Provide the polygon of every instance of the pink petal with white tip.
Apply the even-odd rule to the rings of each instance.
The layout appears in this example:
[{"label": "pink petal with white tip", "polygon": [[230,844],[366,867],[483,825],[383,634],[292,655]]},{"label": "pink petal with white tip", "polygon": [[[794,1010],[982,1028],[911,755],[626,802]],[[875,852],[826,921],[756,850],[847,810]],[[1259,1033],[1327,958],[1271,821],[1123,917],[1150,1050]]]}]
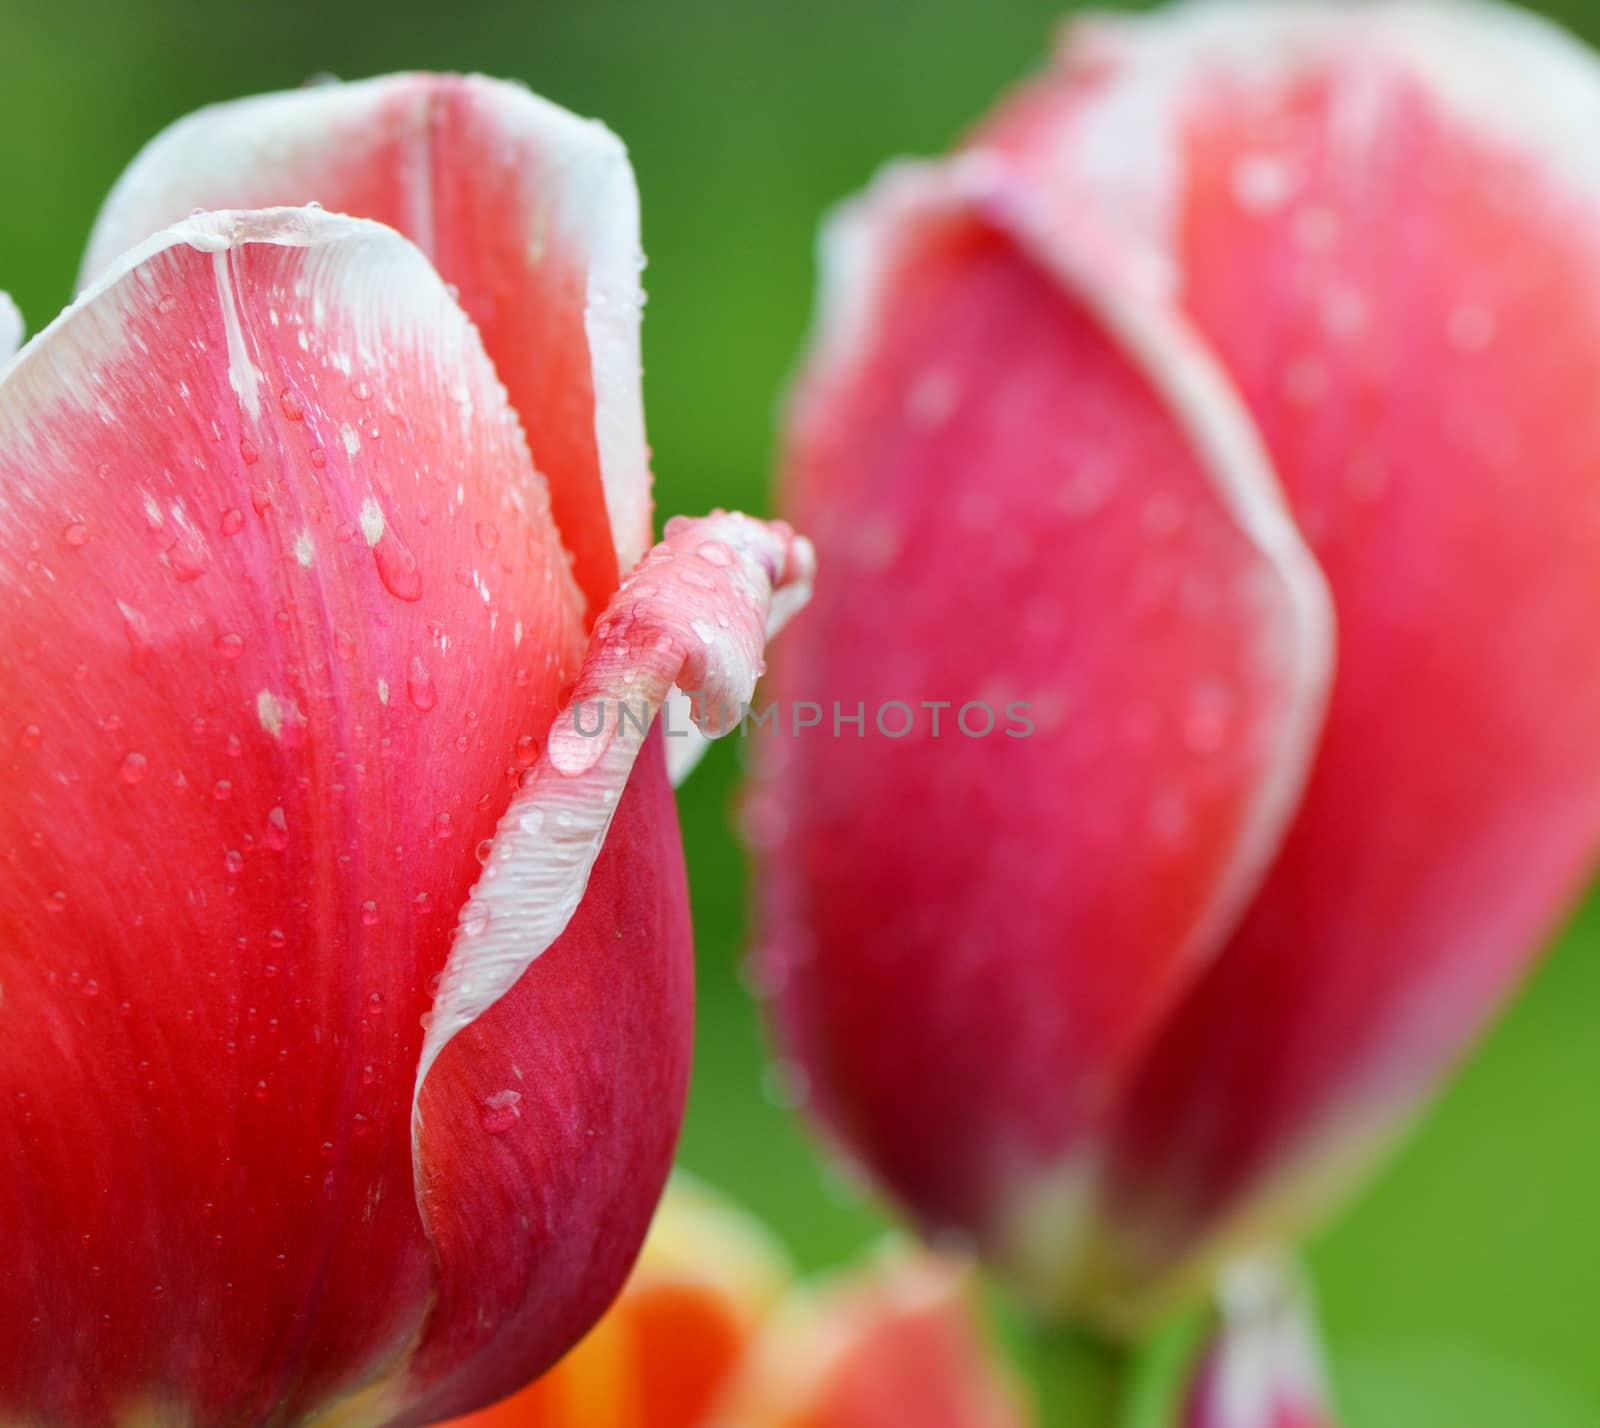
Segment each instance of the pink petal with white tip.
[{"label": "pink petal with white tip", "polygon": [[[440,1107],[428,1127],[561,1201],[577,1233],[552,1252],[504,1200],[466,1205],[492,1251],[465,1265],[429,1233],[444,1217],[414,1177],[413,1099],[423,1017],[486,840],[539,747],[584,650],[583,607],[515,416],[472,327],[423,255],[388,228],[312,210],[196,217],[132,251],[0,374],[0,734],[9,764],[0,814],[0,1154],[0,1216],[8,1231],[7,1293],[0,1297],[0,1418],[95,1425],[150,1412],[199,1421],[301,1420],[337,1399],[362,1422],[389,1418],[449,1376],[468,1386],[486,1374],[452,1320],[518,1274],[537,1311],[517,1323],[519,1364],[530,1375],[588,1327],[638,1245],[670,1153],[689,1049],[688,922],[675,819],[659,761],[642,760],[583,902],[523,993],[540,1020],[540,1047],[489,1015],[464,1035],[481,1060],[520,1058],[540,1079],[518,1135],[494,1135],[477,1100]],[[561,1134],[625,1121],[634,1137]]]},{"label": "pink petal with white tip", "polygon": [[[1159,1296],[1197,1286],[1230,1251],[1298,1236],[1351,1189],[1518,983],[1591,875],[1600,846],[1600,667],[1588,653],[1600,600],[1600,419],[1592,395],[1600,351],[1600,165],[1588,136],[1600,129],[1600,62],[1536,16],[1489,4],[1282,5],[1233,1],[1073,27],[1062,65],[1003,111],[981,138],[1115,239],[1159,250],[1178,300],[1248,404],[1334,597],[1341,637],[1340,669],[1316,766],[1275,868],[1223,954],[1175,1018],[1119,1110],[1103,1207],[1121,1285]],[[1127,174],[1085,179],[1086,158],[1139,138],[1156,158]]]},{"label": "pink petal with white tip", "polygon": [[[786,507],[817,541],[824,575],[817,602],[786,639],[776,678],[784,717],[808,700],[872,714],[894,702],[949,701],[940,735],[924,713],[912,737],[822,729],[767,740],[749,823],[765,866],[766,940],[756,972],[772,988],[789,1055],[831,1130],[932,1230],[966,1230],[1017,1264],[1019,1277],[1055,1281],[1079,1249],[1070,1227],[1071,1189],[1095,1158],[1095,1132],[1127,1067],[1254,890],[1298,795],[1320,722],[1333,645],[1324,590],[1279,501],[1274,477],[1247,416],[1194,335],[1165,309],[1096,279],[1093,263],[1003,165],[972,157],[941,167],[897,167],[831,231],[821,332],[792,417]],[[969,700],[1002,712],[1020,700],[1035,727],[1025,736],[962,737],[955,711]],[[1018,1231],[1018,1203],[1050,1204]]]},{"label": "pink petal with white tip", "polygon": [[624,147],[602,124],[579,118],[515,85],[475,76],[403,74],[348,84],[328,84],[214,106],[183,119],[149,144],[118,182],[99,217],[83,268],[89,277],[148,234],[198,208],[249,208],[317,201],[327,209],[387,222],[427,252],[478,328],[525,427],[535,461],[549,481],[554,514],[593,615],[651,543],[650,477],[640,385],[641,253],[636,189]]}]

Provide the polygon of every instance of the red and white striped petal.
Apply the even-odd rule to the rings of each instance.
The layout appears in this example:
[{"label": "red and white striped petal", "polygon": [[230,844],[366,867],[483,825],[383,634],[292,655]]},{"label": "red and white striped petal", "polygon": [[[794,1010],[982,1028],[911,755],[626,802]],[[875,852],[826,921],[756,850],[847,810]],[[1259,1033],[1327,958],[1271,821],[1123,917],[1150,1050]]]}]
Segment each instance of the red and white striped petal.
[{"label": "red and white striped petal", "polygon": [[[941,168],[896,168],[832,231],[820,339],[792,415],[786,508],[816,539],[825,577],[816,604],[788,635],[778,669],[779,731],[762,734],[765,775],[748,811],[765,870],[765,940],[758,980],[772,991],[791,1062],[831,1130],[929,1229],[972,1229],[1025,1278],[1059,1279],[1078,1247],[1060,1220],[1094,1157],[1096,1131],[1129,1064],[1255,888],[1298,797],[1322,712],[1333,642],[1321,581],[1281,508],[1274,478],[1243,408],[1191,332],[1160,307],[1093,280],[1088,260],[1001,166],[972,157]],[[1042,1235],[1009,1242],[1015,1196],[1037,1206]],[[805,703],[820,706],[821,727],[796,730]]]},{"label": "red and white striped petal", "polygon": [[[418,1214],[410,1125],[421,1025],[462,904],[523,762],[532,762],[584,649],[582,606],[516,418],[472,327],[423,256],[389,229],[317,211],[195,217],[133,251],[18,357],[0,380],[0,722],[9,791],[0,804],[0,1023],[0,1215],[8,1229],[8,1293],[0,1299],[0,1417],[94,1424],[146,1413],[212,1420],[296,1420],[332,1398],[366,1389],[377,1417],[405,1400],[393,1381],[455,1283]],[[687,1056],[682,936],[636,972],[641,989],[611,1023],[553,1019],[543,1026],[542,1101],[570,1121],[597,1114],[592,1072],[625,1033],[640,1060]],[[659,771],[637,789],[626,840],[606,844],[614,875],[565,935],[603,953],[685,921],[671,807]],[[504,1255],[526,1234],[516,1205],[479,1206],[479,1229]],[[528,1144],[519,1152],[528,1177],[581,1180],[586,1171]],[[541,1312],[575,1336],[588,1306],[559,1298],[557,1271]],[[587,964],[569,983],[531,993],[541,1005],[579,1002]],[[501,1156],[473,1106],[471,1135]],[[617,1178],[605,1146],[589,1162]],[[600,1261],[629,1251],[579,1246]]]},{"label": "red and white striped petal", "polygon": [[[994,127],[1038,185],[1075,172],[1077,203],[1125,244],[1160,250],[1175,294],[1249,405],[1335,598],[1341,638],[1340,671],[1316,768],[1272,876],[1125,1100],[1104,1208],[1121,1237],[1122,1275],[1159,1281],[1180,1261],[1299,1232],[1351,1185],[1513,988],[1585,883],[1600,849],[1600,666],[1587,654],[1600,604],[1600,418],[1591,393],[1600,358],[1600,169],[1587,136],[1600,129],[1600,63],[1545,22],[1499,6],[1411,3],[1365,6],[1225,3],[1094,25],[1070,42],[1064,66]],[[1137,135],[1152,158],[1128,181],[1083,179],[1086,164]]]},{"label": "red and white striped petal", "polygon": [[[413,1379],[434,1386],[412,1416],[420,1424],[480,1405],[521,1386],[568,1348],[621,1287],[668,1172],[687,1085],[692,994],[688,928],[675,823],[663,818],[636,829],[629,798],[672,806],[654,718],[674,684],[701,692],[696,718],[706,735],[728,732],[754,691],[772,607],[804,598],[811,575],[810,545],[785,527],[719,511],[706,519],[669,521],[665,537],[630,575],[600,618],[572,695],[502,820],[461,920],[418,1063],[415,1127],[419,1201],[443,1269],[440,1304],[413,1363]],[[623,909],[669,906],[636,890],[658,882],[680,891],[669,918],[630,920]],[[493,1227],[514,1206],[527,1236],[511,1253]],[[663,1038],[656,1024],[665,1005],[679,1034]],[[582,1307],[576,1316],[552,1317],[550,1299]],[[552,1097],[550,1088],[574,1085],[584,1094]]]},{"label": "red and white striped petal", "polygon": [[251,208],[316,201],[328,209],[382,221],[406,234],[428,254],[472,318],[522,420],[536,464],[549,480],[552,508],[593,616],[651,542],[650,478],[640,384],[641,253],[636,189],[624,147],[601,123],[582,120],[518,86],[475,76],[404,74],[350,84],[330,84],[215,106],[189,116],[152,141],[117,184],[97,222],[83,270],[90,277],[151,232],[199,208]]}]

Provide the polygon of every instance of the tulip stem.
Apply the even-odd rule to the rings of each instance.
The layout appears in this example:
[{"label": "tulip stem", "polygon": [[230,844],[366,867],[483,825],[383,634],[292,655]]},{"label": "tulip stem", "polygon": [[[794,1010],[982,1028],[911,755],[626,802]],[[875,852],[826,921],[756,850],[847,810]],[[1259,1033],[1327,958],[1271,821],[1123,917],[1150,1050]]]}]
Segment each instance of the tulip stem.
[{"label": "tulip stem", "polygon": [[1038,1428],[1120,1428],[1127,1410],[1134,1355],[1124,1346],[1075,1327],[1041,1325],[1032,1332],[1027,1355],[1038,1403]]}]

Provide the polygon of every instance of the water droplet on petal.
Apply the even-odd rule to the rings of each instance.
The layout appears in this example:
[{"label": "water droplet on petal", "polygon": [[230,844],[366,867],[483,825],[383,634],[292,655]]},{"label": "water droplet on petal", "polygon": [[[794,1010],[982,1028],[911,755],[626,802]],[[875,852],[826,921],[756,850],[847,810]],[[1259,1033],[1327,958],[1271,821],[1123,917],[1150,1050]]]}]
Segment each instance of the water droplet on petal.
[{"label": "water droplet on petal", "polygon": [[89,536],[87,526],[81,522],[74,522],[67,525],[62,533],[62,543],[71,548],[81,548],[87,543]]},{"label": "water droplet on petal", "polygon": [[485,1098],[480,1107],[481,1124],[486,1132],[493,1135],[502,1134],[512,1128],[520,1119],[520,1093],[510,1088],[493,1093]]},{"label": "water droplet on petal", "polygon": [[292,422],[304,421],[305,411],[303,403],[299,396],[290,388],[285,387],[280,393],[279,398],[280,407],[286,419]]},{"label": "water droplet on petal", "polygon": [[230,508],[223,513],[220,523],[220,530],[223,535],[231,537],[236,534],[243,528],[244,518],[242,511],[237,508]]},{"label": "water droplet on petal", "polygon": [[433,824],[434,837],[442,840],[451,837],[453,830],[451,815],[447,812],[441,812],[436,815]]},{"label": "water droplet on petal", "polygon": [[274,851],[282,851],[288,847],[289,835],[285,812],[280,805],[272,809],[267,816],[263,836],[263,841],[266,847]]},{"label": "water droplet on petal", "polygon": [[238,659],[242,653],[244,643],[242,637],[235,633],[225,633],[218,636],[215,642],[216,651],[225,660],[232,661]]},{"label": "water droplet on petal", "polygon": [[420,711],[426,712],[434,708],[437,703],[437,690],[431,674],[419,657],[413,657],[407,674],[407,690],[410,701]]},{"label": "water droplet on petal", "polygon": [[138,752],[128,752],[120,764],[119,774],[123,782],[132,785],[142,782],[147,772],[147,761],[144,755]]},{"label": "water droplet on petal", "polygon": [[415,557],[389,526],[384,531],[373,547],[374,557],[381,580],[387,590],[398,599],[409,602],[421,600],[423,584],[419,565]]},{"label": "water droplet on petal", "polygon": [[240,455],[244,464],[248,466],[256,464],[260,458],[259,450],[249,437],[241,437],[239,444]]}]

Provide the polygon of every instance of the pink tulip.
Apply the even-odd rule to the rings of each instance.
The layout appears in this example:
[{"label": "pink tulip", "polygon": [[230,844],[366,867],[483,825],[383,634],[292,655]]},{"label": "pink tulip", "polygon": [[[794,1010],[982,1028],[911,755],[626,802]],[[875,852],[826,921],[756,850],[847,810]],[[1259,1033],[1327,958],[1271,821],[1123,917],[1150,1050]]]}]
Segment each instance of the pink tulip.
[{"label": "pink tulip", "polygon": [[1600,844],[1600,409],[1593,392],[1600,361],[1600,72],[1588,54],[1541,22],[1482,5],[1235,3],[1073,24],[1054,68],[1013,95],[955,158],[894,167],[831,227],[819,336],[791,410],[784,501],[817,539],[826,588],[781,661],[779,705],[821,700],[865,721],[771,739],[749,821],[765,865],[765,940],[757,962],[789,1059],[831,1134],[930,1231],[967,1233],[1042,1306],[1127,1324],[1205,1280],[1232,1252],[1297,1236],[1350,1188],[1506,998],[1583,886]]},{"label": "pink tulip", "polygon": [[[7,778],[0,810],[0,1184],[0,1421],[24,1423],[428,1423],[520,1387],[584,1334],[626,1277],[666,1175],[684,1103],[691,1028],[691,939],[679,837],[659,739],[643,732],[674,681],[747,698],[774,589],[803,582],[807,550],[786,528],[729,515],[676,523],[646,560],[651,510],[640,401],[635,213],[631,172],[616,140],[516,89],[481,81],[410,77],[247,102],[189,119],[145,152],[101,215],[84,295],[0,373],[0,731]],[[174,222],[193,208],[250,205]]]}]

